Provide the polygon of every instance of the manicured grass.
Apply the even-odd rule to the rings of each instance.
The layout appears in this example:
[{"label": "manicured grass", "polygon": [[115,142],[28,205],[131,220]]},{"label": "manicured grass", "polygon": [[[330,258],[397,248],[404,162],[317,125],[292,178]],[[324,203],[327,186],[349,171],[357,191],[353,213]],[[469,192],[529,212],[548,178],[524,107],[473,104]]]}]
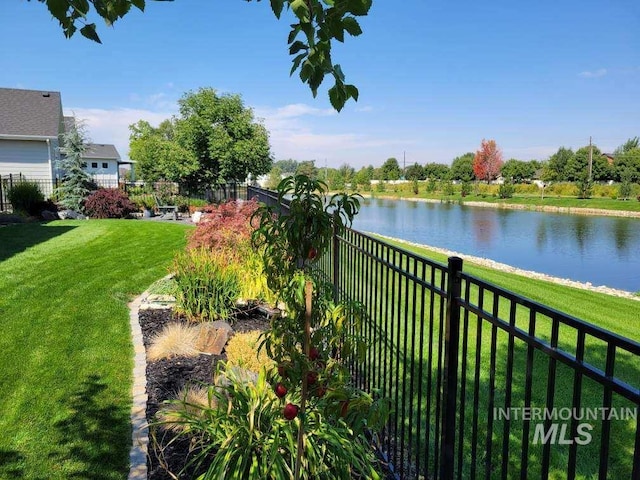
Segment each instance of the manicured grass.
[{"label": "manicured grass", "polygon": [[373,196],[373,198],[380,197],[389,197],[401,199],[420,198],[428,198],[443,201],[448,201],[457,203],[474,202],[482,202],[500,204],[512,204],[533,206],[547,206],[571,208],[585,208],[624,211],[640,211],[640,202],[634,198],[626,201],[602,198],[579,199],[575,197],[571,197],[545,196],[543,200],[539,195],[515,195],[511,198],[507,199],[502,199],[489,195],[484,196],[476,195],[470,195],[463,197],[458,193],[449,196],[445,196],[438,194],[429,194],[422,192],[416,195],[411,192],[403,191],[395,192],[391,191],[383,192],[366,192],[362,194],[366,197]]},{"label": "manicured grass", "polygon": [[44,224],[26,224],[0,228],[0,373],[0,478],[66,479],[70,478],[123,479],[127,474],[131,429],[129,419],[131,403],[132,350],[127,302],[165,274],[175,252],[184,247],[187,227],[177,224],[123,220],[93,220],[89,221],[57,221]]},{"label": "manicured grass", "polygon": [[[640,342],[640,301],[633,300],[566,286],[546,281],[534,279],[481,266],[466,261],[463,268],[465,272],[538,302],[556,309],[626,337]],[[404,242],[395,241],[384,238],[386,242],[430,259],[446,264],[447,256],[422,247],[410,245]]]}]

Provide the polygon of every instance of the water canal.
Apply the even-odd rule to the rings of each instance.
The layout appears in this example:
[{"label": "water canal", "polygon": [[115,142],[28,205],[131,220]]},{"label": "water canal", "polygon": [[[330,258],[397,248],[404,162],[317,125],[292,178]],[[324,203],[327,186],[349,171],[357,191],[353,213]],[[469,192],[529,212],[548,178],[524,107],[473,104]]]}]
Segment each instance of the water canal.
[{"label": "water canal", "polygon": [[635,292],[640,290],[640,219],[598,216],[577,215],[475,207],[453,204],[417,202],[405,200],[365,199],[361,211],[354,221],[354,229],[368,231],[497,261],[523,269],[535,271],[562,278]]}]

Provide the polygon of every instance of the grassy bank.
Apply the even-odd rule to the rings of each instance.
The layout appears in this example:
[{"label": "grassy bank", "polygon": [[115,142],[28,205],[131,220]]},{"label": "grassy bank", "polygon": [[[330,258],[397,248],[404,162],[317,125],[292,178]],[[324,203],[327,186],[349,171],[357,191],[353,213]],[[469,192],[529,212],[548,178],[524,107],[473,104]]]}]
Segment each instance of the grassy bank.
[{"label": "grassy bank", "polygon": [[130,425],[132,350],[127,302],[165,274],[175,251],[184,247],[186,228],[181,225],[163,223],[119,220],[59,221],[44,224],[26,224],[0,228],[0,316],[2,327],[0,348],[0,478],[31,478],[64,479],[71,478],[120,479],[126,476],[130,443]]},{"label": "grassy bank", "polygon": [[363,196],[372,198],[383,197],[414,199],[419,198],[460,203],[469,202],[483,202],[497,204],[506,204],[536,207],[582,208],[595,209],[640,212],[640,202],[636,198],[636,193],[628,200],[621,200],[610,197],[615,196],[615,187],[601,186],[589,199],[580,199],[570,194],[571,184],[562,189],[558,189],[559,193],[547,192],[542,198],[536,185],[526,185],[516,191],[512,198],[502,199],[498,197],[498,185],[479,185],[479,192],[474,192],[472,187],[472,193],[463,197],[460,191],[460,185],[455,185],[452,194],[446,195],[440,190],[429,191],[426,182],[420,182],[417,195],[413,192],[411,184],[385,185],[384,191],[378,190],[374,185],[370,192],[360,192]]},{"label": "grassy bank", "polygon": [[[466,261],[464,265],[464,271],[479,278],[566,313],[636,341],[640,342],[640,302],[635,300],[617,297],[597,292],[575,288],[547,281],[535,279],[482,266]],[[400,241],[391,240],[384,238],[386,242],[442,263],[446,264],[447,256],[424,247],[419,247]]]}]

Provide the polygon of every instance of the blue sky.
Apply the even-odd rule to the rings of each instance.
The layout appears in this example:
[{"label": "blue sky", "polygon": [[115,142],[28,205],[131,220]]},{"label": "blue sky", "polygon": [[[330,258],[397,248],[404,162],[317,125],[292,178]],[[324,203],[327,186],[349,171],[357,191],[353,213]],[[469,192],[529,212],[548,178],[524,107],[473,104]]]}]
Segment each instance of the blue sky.
[{"label": "blue sky", "polygon": [[541,0],[533,1],[493,0],[374,0],[370,15],[360,20],[365,33],[334,48],[334,60],[342,65],[349,81],[360,87],[360,102],[350,102],[340,115],[332,111],[324,90],[315,99],[297,77],[289,77],[290,62],[286,42],[291,18],[275,19],[266,0],[258,3],[241,0],[177,0],[173,2],[148,1],[146,13],[133,12],[111,28],[98,24],[102,46],[77,36],[67,41],[43,4],[21,0],[2,0],[0,8],[0,87],[61,91],[65,112],[86,120],[92,141],[115,144],[124,158],[128,153],[128,125],[144,118],[154,124],[178,112],[176,102],[185,92],[204,86],[239,94],[269,129],[274,158],[315,159],[318,166],[382,164],[390,156],[409,163],[449,162],[458,155],[478,149],[482,138],[495,138],[506,159],[545,159],[561,146],[578,148],[587,144],[590,136],[603,151],[611,151],[629,138],[640,135],[640,3],[635,0]]}]

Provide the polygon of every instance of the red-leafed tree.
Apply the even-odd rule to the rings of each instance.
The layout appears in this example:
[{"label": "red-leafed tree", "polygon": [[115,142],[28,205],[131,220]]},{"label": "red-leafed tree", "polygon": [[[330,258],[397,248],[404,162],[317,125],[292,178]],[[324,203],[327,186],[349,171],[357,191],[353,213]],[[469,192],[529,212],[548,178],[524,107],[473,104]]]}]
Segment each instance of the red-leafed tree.
[{"label": "red-leafed tree", "polygon": [[486,140],[482,139],[481,148],[476,152],[473,163],[473,170],[477,179],[489,182],[497,178],[500,173],[503,162],[502,157],[502,153],[494,140]]}]

